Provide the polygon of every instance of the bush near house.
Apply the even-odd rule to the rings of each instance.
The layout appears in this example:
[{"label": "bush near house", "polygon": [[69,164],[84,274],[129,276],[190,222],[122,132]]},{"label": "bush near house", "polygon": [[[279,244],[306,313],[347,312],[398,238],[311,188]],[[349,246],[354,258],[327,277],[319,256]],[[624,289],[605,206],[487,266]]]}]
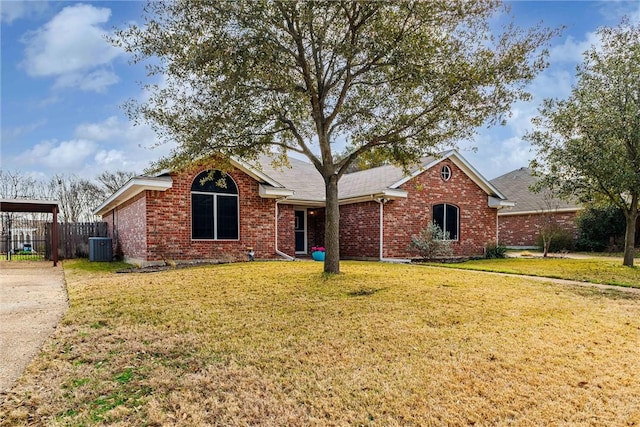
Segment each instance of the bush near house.
[{"label": "bush near house", "polygon": [[418,252],[423,259],[428,260],[432,260],[442,258],[452,257],[454,252],[451,246],[451,240],[449,240],[449,234],[444,232],[435,222],[431,222],[417,235],[412,235],[409,247],[410,250]]},{"label": "bush near house", "polygon": [[506,246],[502,245],[491,244],[487,246],[487,247],[485,255],[485,258],[490,259],[495,259],[506,258],[507,248]]},{"label": "bush near house", "polygon": [[[548,250],[549,253],[568,251],[572,251],[575,247],[575,241],[571,233],[563,229],[557,228],[553,233],[551,237],[551,241]],[[536,246],[544,248],[543,235],[539,234],[536,240]]]},{"label": "bush near house", "polygon": [[623,212],[619,208],[612,206],[607,207],[590,207],[582,211],[577,217],[576,222],[579,233],[579,237],[576,246],[577,250],[598,252],[607,251],[614,252],[623,250],[624,244],[624,236],[626,225],[626,221]]}]

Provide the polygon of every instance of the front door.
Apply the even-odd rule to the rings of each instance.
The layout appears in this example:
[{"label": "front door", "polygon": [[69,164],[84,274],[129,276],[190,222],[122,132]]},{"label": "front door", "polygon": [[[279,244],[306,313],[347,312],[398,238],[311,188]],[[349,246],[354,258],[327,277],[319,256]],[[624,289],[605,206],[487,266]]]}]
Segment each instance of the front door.
[{"label": "front door", "polygon": [[306,210],[295,210],[295,254],[307,254],[307,238],[306,215]]}]

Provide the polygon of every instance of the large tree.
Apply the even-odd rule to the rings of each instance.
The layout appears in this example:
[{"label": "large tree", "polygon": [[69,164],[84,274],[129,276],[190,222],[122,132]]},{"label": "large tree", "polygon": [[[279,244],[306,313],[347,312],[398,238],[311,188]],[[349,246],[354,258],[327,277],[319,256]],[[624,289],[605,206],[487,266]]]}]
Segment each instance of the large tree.
[{"label": "large tree", "polygon": [[555,189],[561,196],[575,195],[585,203],[596,204],[608,203],[619,207],[624,213],[626,221],[624,265],[633,266],[634,260],[635,232],[640,203],[640,27],[631,25],[626,21],[614,28],[603,28],[598,31],[602,46],[592,46],[584,55],[584,61],[577,69],[577,82],[566,100],[546,99],[540,110],[540,116],[535,119],[536,129],[527,136],[539,150],[539,160],[533,162],[533,167],[544,173],[543,184]]},{"label": "large tree", "polygon": [[[523,86],[546,66],[544,46],[554,32],[537,27],[525,31],[508,25],[495,37],[489,18],[506,10],[500,2],[491,0],[449,1],[203,1],[187,0],[169,2],[151,1],[145,7],[145,26],[133,25],[118,32],[112,42],[134,53],[134,62],[150,59],[150,75],[162,75],[162,84],[146,86],[150,97],[142,103],[129,103],[131,117],[152,123],[162,139],[178,143],[176,151],[156,164],[157,168],[179,168],[194,160],[213,155],[223,159],[235,156],[249,161],[264,153],[284,161],[288,152],[306,155],[324,179],[326,191],[325,272],[339,273],[339,240],[338,181],[355,159],[368,152],[406,166],[424,155],[472,136],[478,126],[500,122],[514,101],[528,97]],[[344,143],[352,148],[347,156],[340,156]]]}]

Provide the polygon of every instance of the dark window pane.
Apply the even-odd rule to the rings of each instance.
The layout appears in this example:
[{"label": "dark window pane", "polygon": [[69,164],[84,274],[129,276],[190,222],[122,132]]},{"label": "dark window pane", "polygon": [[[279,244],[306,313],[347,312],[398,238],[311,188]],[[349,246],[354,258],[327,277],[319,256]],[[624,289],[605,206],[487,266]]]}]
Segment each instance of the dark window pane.
[{"label": "dark window pane", "polygon": [[217,198],[217,239],[238,239],[238,208],[237,204],[238,198],[234,196],[225,196],[219,195]]},{"label": "dark window pane", "polygon": [[448,232],[448,238],[452,240],[458,240],[458,207],[451,205],[446,205],[446,227],[445,231]]},{"label": "dark window pane", "polygon": [[[212,178],[208,178],[211,171],[205,171],[199,174],[194,180],[190,191],[207,192],[229,194],[238,194],[237,186],[229,175],[224,174],[220,171],[216,170],[213,173]],[[203,179],[207,179],[203,184]]]},{"label": "dark window pane", "polygon": [[213,195],[192,194],[192,239],[213,239],[214,236],[213,200]]},{"label": "dark window pane", "polygon": [[433,219],[434,223],[444,231],[445,229],[444,220],[445,208],[444,210],[445,205],[443,204],[433,205]]}]

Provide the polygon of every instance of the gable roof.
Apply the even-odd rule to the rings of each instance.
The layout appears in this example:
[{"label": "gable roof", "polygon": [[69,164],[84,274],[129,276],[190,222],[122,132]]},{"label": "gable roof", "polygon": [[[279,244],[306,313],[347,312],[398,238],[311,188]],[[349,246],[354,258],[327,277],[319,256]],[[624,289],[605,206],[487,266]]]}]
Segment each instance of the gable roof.
[{"label": "gable roof", "polygon": [[[449,159],[468,175],[489,197],[490,206],[495,207],[513,206],[493,184],[488,181],[455,150],[450,150],[439,156],[431,156],[423,158],[419,165],[406,174],[402,167],[387,165],[343,175],[339,185],[339,198],[341,204],[370,200],[407,198],[407,192],[399,187],[403,184],[436,165],[445,159]],[[290,157],[289,162],[290,166],[274,167],[267,156],[259,158],[258,167],[237,159],[231,159],[232,165],[246,173],[260,183],[260,196],[272,198],[286,198],[288,203],[296,203],[309,206],[325,206],[325,187],[323,178],[311,163]],[[94,212],[97,215],[102,215],[145,190],[155,190],[164,191],[172,186],[171,176],[164,175],[159,177],[139,176],[133,178],[101,204]]]},{"label": "gable roof", "polygon": [[324,182],[322,177],[312,164],[289,156],[289,166],[274,167],[270,158],[265,156],[260,158],[260,167],[265,175],[271,177],[288,189],[293,190],[293,194],[288,197],[289,200],[295,200],[301,203],[320,204],[324,204],[325,197]]},{"label": "gable roof", "polygon": [[509,200],[514,200],[517,202],[516,206],[506,211],[501,211],[499,215],[511,215],[540,213],[544,211],[569,212],[573,212],[582,208],[574,201],[568,201],[553,197],[544,192],[536,193],[530,190],[530,186],[534,185],[538,180],[529,168],[522,167],[489,181],[506,195]]},{"label": "gable roof", "polygon": [[104,202],[94,209],[93,213],[96,215],[103,215],[116,207],[138,195],[142,192],[148,190],[164,191],[172,187],[172,179],[168,176],[153,177],[147,176],[135,176],[130,179],[121,187],[117,191],[107,198]]}]

